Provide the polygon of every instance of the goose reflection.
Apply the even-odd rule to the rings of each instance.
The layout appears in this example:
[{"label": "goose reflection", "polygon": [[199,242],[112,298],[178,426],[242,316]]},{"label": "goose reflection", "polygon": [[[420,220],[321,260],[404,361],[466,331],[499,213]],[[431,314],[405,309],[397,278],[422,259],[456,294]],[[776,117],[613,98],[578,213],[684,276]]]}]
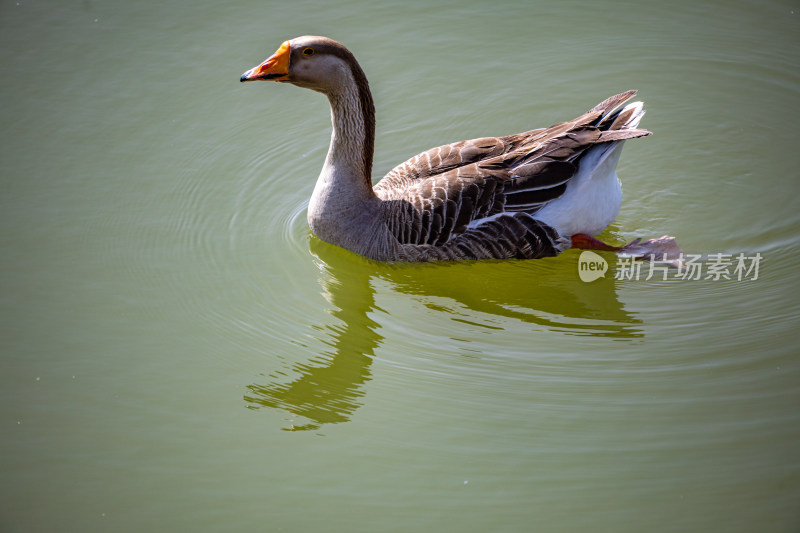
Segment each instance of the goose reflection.
[{"label": "goose reflection", "polygon": [[[474,320],[475,316],[505,317],[536,325],[536,329],[556,331],[571,335],[586,335],[624,340],[644,336],[640,328],[641,321],[625,310],[617,295],[615,281],[611,275],[587,283],[580,281],[577,272],[577,255],[568,255],[557,258],[534,261],[502,261],[450,264],[441,269],[397,269],[384,276],[397,291],[421,298],[432,296],[455,302],[460,305],[448,309],[454,321],[493,327]],[[458,312],[459,306],[468,312]],[[429,308],[437,304],[428,303]]]},{"label": "goose reflection", "polygon": [[317,332],[314,336],[331,347],[310,362],[293,365],[291,372],[299,377],[286,384],[286,374],[268,376],[272,380],[265,385],[255,384],[249,386],[245,399],[253,408],[268,407],[283,409],[291,413],[296,420],[287,430],[319,429],[323,424],[347,422],[363,402],[365,384],[371,379],[371,362],[385,338],[379,334],[380,324],[372,317],[380,310],[379,318],[390,316],[376,307],[373,278],[384,280],[395,290],[419,300],[430,309],[444,313],[454,322],[454,334],[466,325],[502,330],[502,320],[489,323],[479,317],[499,317],[532,324],[536,329],[625,340],[641,337],[640,320],[625,310],[616,293],[615,280],[610,276],[588,283],[580,282],[577,273],[577,256],[573,258],[575,270],[564,268],[565,256],[552,260],[393,265],[372,262],[311,237],[308,245],[318,267],[320,287],[331,307],[329,311],[335,320],[328,324],[312,326]]},{"label": "goose reflection", "polygon": [[317,332],[313,335],[332,348],[322,352],[321,357],[309,363],[296,364],[291,370],[300,377],[289,383],[280,383],[280,376],[269,376],[276,380],[266,385],[250,384],[245,399],[253,407],[271,407],[284,409],[303,422],[293,422],[286,430],[315,430],[326,424],[348,421],[353,412],[362,404],[360,400],[364,395],[364,384],[372,378],[370,368],[376,348],[383,342],[383,337],[377,332],[379,325],[368,316],[375,307],[374,290],[371,286],[371,265],[353,254],[337,249],[335,253],[316,252],[316,246],[322,242],[312,237],[311,249],[319,269],[319,280],[323,294],[330,305],[329,313],[337,320],[332,323],[313,327]]}]

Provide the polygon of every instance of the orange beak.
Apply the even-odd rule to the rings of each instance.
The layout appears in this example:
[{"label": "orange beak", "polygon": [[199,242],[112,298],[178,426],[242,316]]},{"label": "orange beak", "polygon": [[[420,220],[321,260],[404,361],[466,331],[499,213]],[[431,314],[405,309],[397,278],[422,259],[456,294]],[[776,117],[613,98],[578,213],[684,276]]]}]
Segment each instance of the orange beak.
[{"label": "orange beak", "polygon": [[259,80],[288,81],[289,75],[290,44],[286,40],[275,53],[261,64],[249,70],[242,75],[240,79],[241,82]]}]

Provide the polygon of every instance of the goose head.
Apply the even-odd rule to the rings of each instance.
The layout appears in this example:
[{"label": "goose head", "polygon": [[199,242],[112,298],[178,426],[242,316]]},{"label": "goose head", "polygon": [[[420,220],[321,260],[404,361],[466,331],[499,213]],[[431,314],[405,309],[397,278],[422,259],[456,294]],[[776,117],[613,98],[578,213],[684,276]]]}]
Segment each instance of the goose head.
[{"label": "goose head", "polygon": [[[288,83],[317,91],[326,95],[331,106],[331,115],[333,126],[331,145],[321,179],[331,173],[330,169],[336,167],[336,177],[348,176],[356,183],[360,197],[374,198],[371,182],[371,175],[375,130],[375,109],[366,76],[353,55],[345,46],[329,38],[318,36],[302,36],[283,42],[276,52],[266,60],[243,74],[239,81],[269,80]],[[347,190],[340,185],[340,189]]]},{"label": "goose head", "polygon": [[348,85],[366,83],[363,72],[351,52],[341,44],[329,38],[318,36],[302,36],[284,42],[273,55],[257,66],[245,72],[240,78],[241,82],[261,80],[269,80],[279,82],[286,82],[327,94],[335,93],[338,89]]}]

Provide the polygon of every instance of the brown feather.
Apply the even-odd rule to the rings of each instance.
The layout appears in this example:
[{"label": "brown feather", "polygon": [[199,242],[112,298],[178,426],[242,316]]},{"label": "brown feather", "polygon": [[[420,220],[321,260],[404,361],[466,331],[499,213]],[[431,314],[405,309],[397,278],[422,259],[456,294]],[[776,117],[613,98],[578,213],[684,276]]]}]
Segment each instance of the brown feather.
[{"label": "brown feather", "polygon": [[[436,147],[415,156],[391,170],[374,188],[379,198],[383,199],[386,216],[392,220],[390,227],[405,251],[409,253],[406,245],[423,245],[426,253],[431,253],[428,246],[439,246],[448,257],[463,258],[471,253],[477,258],[485,256],[508,256],[512,241],[521,246],[524,235],[535,235],[520,254],[527,257],[550,253],[559,237],[550,227],[548,232],[540,229],[543,224],[527,217],[563,194],[569,180],[576,174],[578,162],[587,149],[596,144],[650,135],[649,131],[642,129],[626,129],[624,125],[632,116],[631,112],[612,114],[614,110],[632,97],[636,91],[628,91],[609,98],[574,120],[514,135],[473,139]],[[470,223],[503,212],[509,213],[468,229]],[[416,228],[410,236],[396,228]],[[521,230],[523,219],[534,229]],[[500,239],[500,244],[487,245],[487,240]],[[415,198],[429,198],[431,202],[421,203]]]}]

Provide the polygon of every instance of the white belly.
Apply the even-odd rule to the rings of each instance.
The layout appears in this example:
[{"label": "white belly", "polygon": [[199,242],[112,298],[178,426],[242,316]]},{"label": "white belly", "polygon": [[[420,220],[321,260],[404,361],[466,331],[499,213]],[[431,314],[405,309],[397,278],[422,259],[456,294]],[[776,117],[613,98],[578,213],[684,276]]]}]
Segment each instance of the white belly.
[{"label": "white belly", "polygon": [[622,141],[610,145],[598,145],[585,154],[580,162],[578,173],[569,181],[565,192],[562,196],[548,204],[533,216],[553,228],[564,238],[580,233],[593,236],[602,233],[616,218],[621,205],[622,195],[621,184],[616,173],[616,167],[622,148]]}]

